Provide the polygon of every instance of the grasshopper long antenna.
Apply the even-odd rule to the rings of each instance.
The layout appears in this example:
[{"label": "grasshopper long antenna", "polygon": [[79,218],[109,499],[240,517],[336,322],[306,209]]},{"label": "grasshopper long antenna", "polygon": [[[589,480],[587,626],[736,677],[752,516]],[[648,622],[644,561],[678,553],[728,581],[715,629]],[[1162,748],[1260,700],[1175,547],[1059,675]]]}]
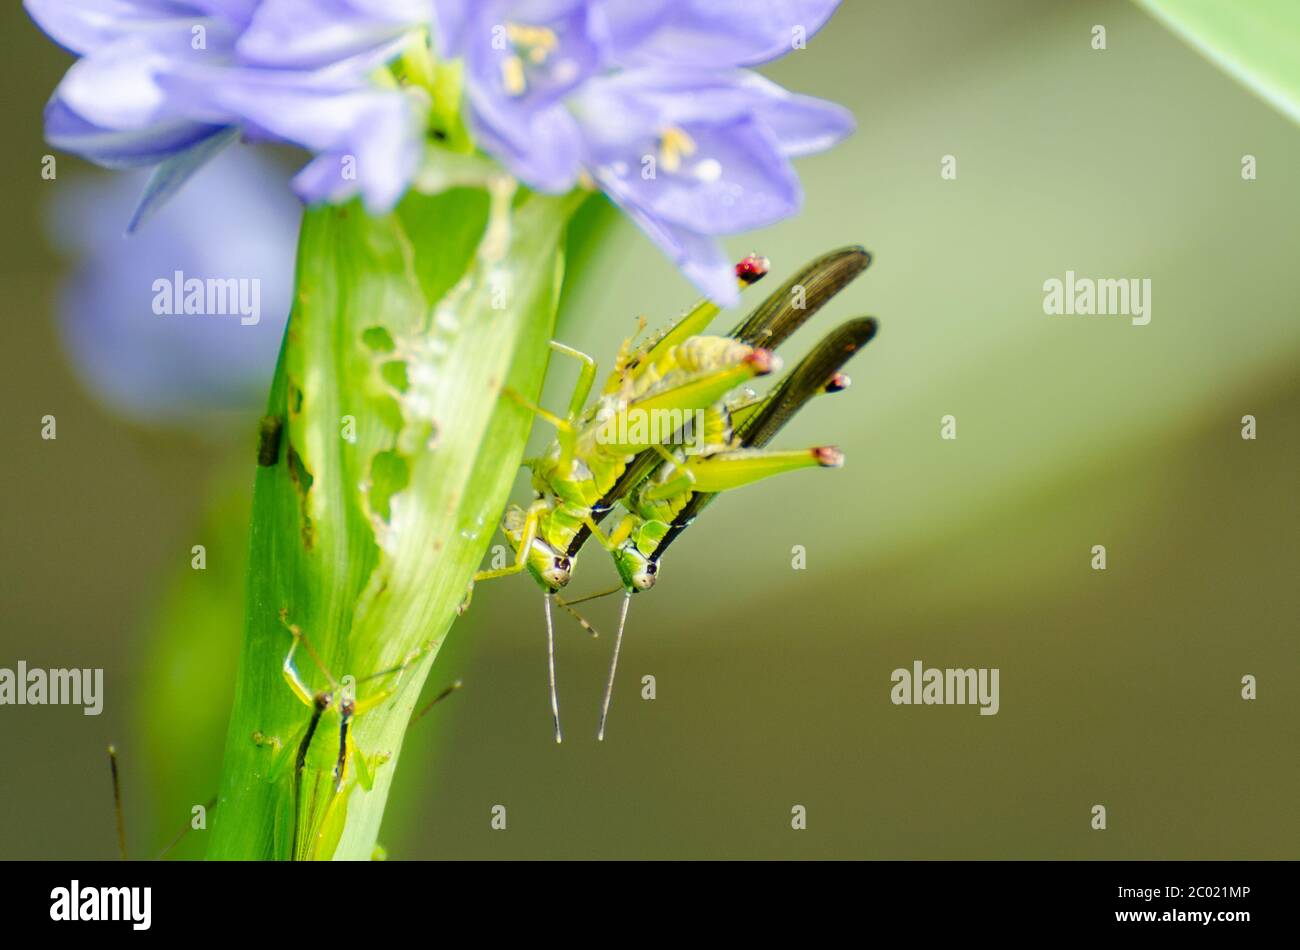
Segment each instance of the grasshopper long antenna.
[{"label": "grasshopper long antenna", "polygon": [[[192,819],[186,821],[186,823],[158,854],[157,859],[162,860],[178,845],[193,828]],[[203,807],[205,811],[210,812],[216,808],[218,801],[218,797],[214,796],[205,803]]]},{"label": "grasshopper long antenna", "polygon": [[590,634],[593,639],[600,637],[597,629],[578,611],[574,609],[574,605],[584,603],[618,593],[625,589],[621,583],[619,585],[604,591],[589,594],[573,599],[556,598],[556,605],[564,608],[576,621],[580,626]]},{"label": "grasshopper long antenna", "polygon": [[462,687],[463,684],[461,680],[456,680],[437,695],[417,711],[411,718],[410,723],[412,725],[428,713],[433,707],[447,698]]},{"label": "grasshopper long antenna", "polygon": [[298,624],[289,622],[287,608],[282,608],[279,613],[281,623],[296,640],[302,644],[313,663],[329,682],[332,690],[337,690],[340,685],[327,668],[306,634]]},{"label": "grasshopper long antenna", "polygon": [[617,666],[621,649],[621,645],[631,598],[631,592],[626,590],[621,608],[620,619],[606,687],[603,698],[602,706],[597,735],[598,741],[603,741],[606,723],[614,686]]},{"label": "grasshopper long antenna", "polygon": [[553,594],[547,592],[544,596],[544,603],[546,622],[550,701],[554,725],[554,737],[557,744],[562,743],[562,734],[559,715],[557,686],[556,685],[556,673],[552,608]]},{"label": "grasshopper long antenna", "polygon": [[122,804],[116,749],[113,745],[109,745],[107,749],[110,760],[116,822],[116,827],[120,857],[123,861],[128,860],[124,823],[124,816]]},{"label": "grasshopper long antenna", "polygon": [[566,599],[558,598],[556,603],[562,606],[570,606],[579,604],[602,598],[620,592],[625,591],[625,587],[620,583],[619,585],[604,591],[588,594],[572,599]]}]

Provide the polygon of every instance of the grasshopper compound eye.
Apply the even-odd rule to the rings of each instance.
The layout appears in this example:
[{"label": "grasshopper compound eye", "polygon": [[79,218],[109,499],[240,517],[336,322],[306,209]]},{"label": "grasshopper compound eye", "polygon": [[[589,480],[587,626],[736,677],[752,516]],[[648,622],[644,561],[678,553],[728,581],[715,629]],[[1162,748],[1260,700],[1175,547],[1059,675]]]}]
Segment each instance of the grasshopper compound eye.
[{"label": "grasshopper compound eye", "polygon": [[556,590],[564,587],[568,584],[571,577],[572,566],[570,558],[564,555],[555,555],[552,559],[549,567],[542,571],[542,576],[546,583]]},{"label": "grasshopper compound eye", "polygon": [[631,577],[632,583],[637,592],[642,592],[650,589],[654,586],[657,579],[658,567],[657,562],[647,562],[641,569],[634,572]]}]

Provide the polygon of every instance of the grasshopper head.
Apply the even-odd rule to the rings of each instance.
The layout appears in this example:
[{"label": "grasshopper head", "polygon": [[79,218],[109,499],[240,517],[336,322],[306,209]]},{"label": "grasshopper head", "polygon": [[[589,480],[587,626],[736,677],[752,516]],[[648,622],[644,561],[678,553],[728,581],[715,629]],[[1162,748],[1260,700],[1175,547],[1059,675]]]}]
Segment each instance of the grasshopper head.
[{"label": "grasshopper head", "polygon": [[635,545],[629,542],[622,545],[615,551],[613,556],[625,589],[634,593],[651,589],[657,580],[658,564],[640,552]]},{"label": "grasshopper head", "polygon": [[[553,593],[569,584],[574,560],[540,537],[533,537],[526,559],[529,572],[548,592]],[[523,542],[523,532],[527,513],[517,505],[512,505],[507,511],[503,520],[502,529],[517,551]]]},{"label": "grasshopper head", "polygon": [[563,552],[540,538],[534,538],[528,557],[528,568],[535,578],[552,593],[561,589],[569,583],[573,566],[573,560]]}]

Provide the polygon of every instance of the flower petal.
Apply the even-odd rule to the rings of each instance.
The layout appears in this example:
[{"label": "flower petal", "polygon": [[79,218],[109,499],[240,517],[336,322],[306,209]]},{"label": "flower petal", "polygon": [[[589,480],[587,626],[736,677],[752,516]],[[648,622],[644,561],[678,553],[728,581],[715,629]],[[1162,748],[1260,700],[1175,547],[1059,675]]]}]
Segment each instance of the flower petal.
[{"label": "flower petal", "polygon": [[324,202],[343,203],[358,192],[360,184],[354,179],[345,179],[339,170],[344,166],[347,157],[342,153],[323,153],[318,155],[298,172],[292,180],[293,191],[306,203],[311,204]]},{"label": "flower petal", "polygon": [[745,92],[751,96],[751,112],[772,131],[783,153],[789,157],[801,157],[829,149],[854,131],[856,125],[851,112],[840,105],[814,97],[795,94],[755,73],[746,73],[740,81]]},{"label": "flower petal", "polygon": [[[194,83],[215,67],[220,68],[234,36],[220,21],[195,22],[191,21],[125,37],[73,63],[59,87],[58,94],[76,112],[92,123],[114,129],[138,129],[164,121],[185,119],[221,122],[225,117],[195,114],[189,91],[204,88]],[[192,29],[201,26],[206,30],[203,47],[194,49]]]},{"label": "flower petal", "polygon": [[251,85],[241,90],[226,90],[226,102],[243,116],[282,139],[298,143],[320,154],[295,180],[295,190],[307,200],[340,199],[361,191],[368,209],[378,214],[391,209],[409,184],[419,164],[423,146],[418,124],[410,99],[401,92],[377,89],[360,89],[347,94]]},{"label": "flower petal", "polygon": [[580,139],[577,124],[562,105],[564,98],[604,66],[605,51],[597,31],[591,0],[518,0],[508,3],[497,0],[474,7],[472,14],[463,9],[452,9],[452,15],[461,18],[451,47],[463,55],[472,125],[480,145],[530,186],[546,192],[561,192],[573,187],[579,171]]},{"label": "flower petal", "polygon": [[[497,13],[490,7],[486,17],[480,16],[462,33],[467,77],[481,99],[490,97],[499,103],[496,111],[518,113],[549,108],[603,66],[604,50],[594,29],[589,0],[522,0]],[[535,35],[504,33],[515,27],[535,31]]]},{"label": "flower petal", "polygon": [[172,28],[194,22],[194,14],[188,14],[180,5],[159,0],[24,0],[23,7],[36,24],[58,44],[75,53],[89,54],[122,38],[147,30]]},{"label": "flower petal", "polygon": [[681,0],[648,2],[644,0],[608,0],[604,9],[616,58],[624,65],[664,64],[719,67],[761,64],[785,54],[818,31],[838,7],[839,0]]},{"label": "flower petal", "polygon": [[317,68],[386,43],[415,27],[426,25],[432,17],[432,0],[392,0],[387,4],[362,3],[351,0],[263,0],[235,46],[240,62],[284,68]]},{"label": "flower petal", "polygon": [[720,242],[714,237],[700,234],[684,227],[668,224],[649,215],[635,205],[622,203],[614,199],[643,231],[703,293],[722,306],[732,307],[740,300],[734,268]]},{"label": "flower petal", "polygon": [[220,131],[222,127],[201,123],[185,121],[167,123],[141,129],[125,131],[108,129],[90,123],[71,110],[56,94],[45,108],[45,137],[52,146],[81,156],[104,167],[117,169],[155,164]]},{"label": "flower petal", "polygon": [[758,121],[744,117],[721,125],[686,125],[677,131],[690,143],[690,153],[666,151],[670,147],[643,143],[638,152],[595,164],[593,174],[606,191],[657,219],[711,235],[734,233],[766,226],[795,213],[802,203],[802,193],[797,176],[768,130]]},{"label": "flower petal", "polygon": [[433,0],[433,32],[436,50],[439,56],[446,58],[453,58],[460,55],[464,40],[463,34],[470,17],[471,7],[471,0]]},{"label": "flower petal", "polygon": [[210,161],[237,138],[238,130],[233,127],[228,127],[198,142],[157,165],[150,177],[133,213],[127,228],[128,233],[136,231],[141,225],[178,192],[195,172]]},{"label": "flower petal", "polygon": [[666,67],[647,67],[614,74],[588,83],[575,100],[576,112],[592,119],[584,125],[596,126],[605,115],[612,130],[630,123],[644,124],[651,115],[661,127],[702,122],[722,122],[745,115],[760,116],[777,134],[787,155],[803,155],[830,146],[852,130],[853,120],[847,110],[823,100],[795,94],[752,71],[733,69],[690,69]]},{"label": "flower petal", "polygon": [[531,187],[547,193],[563,193],[575,185],[580,168],[581,138],[576,119],[560,104],[539,112],[512,114],[503,116],[498,103],[471,90],[472,124],[478,143],[507,167],[512,173]]},{"label": "flower petal", "polygon": [[177,1],[198,9],[208,16],[219,17],[240,29],[245,28],[251,20],[257,8],[264,0],[179,0]]}]

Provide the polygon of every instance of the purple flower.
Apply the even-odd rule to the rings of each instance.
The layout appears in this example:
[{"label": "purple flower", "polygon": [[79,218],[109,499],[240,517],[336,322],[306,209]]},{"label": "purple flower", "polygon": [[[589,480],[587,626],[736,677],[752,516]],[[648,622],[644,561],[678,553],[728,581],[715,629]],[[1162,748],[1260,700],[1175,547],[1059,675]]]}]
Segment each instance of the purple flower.
[{"label": "purple flower", "polygon": [[589,84],[575,103],[585,141],[584,162],[595,180],[704,291],[719,302],[732,303],[738,295],[731,264],[716,237],[763,227],[798,212],[803,192],[789,159],[827,148],[852,130],[852,118],[841,108],[819,100],[793,95],[757,74],[741,70],[701,71],[668,66],[630,70]]},{"label": "purple flower", "polygon": [[798,212],[803,193],[788,159],[830,147],[853,128],[847,111],[820,101],[792,95],[738,66],[770,60],[797,46],[826,22],[839,0],[607,0],[601,4],[576,0],[493,0],[470,4],[439,0],[439,9],[456,30],[444,39],[444,52],[465,58],[472,125],[478,141],[522,180],[543,191],[565,191],[585,172],[710,296],[730,305],[738,296],[729,260],[717,237],[768,225]]},{"label": "purple flower", "polygon": [[[83,56],[61,84],[49,108],[46,131],[51,141],[109,166],[162,163],[145,201],[164,199],[238,129],[245,138],[291,141],[315,153],[294,184],[305,199],[341,201],[360,191],[371,211],[389,209],[411,183],[422,159],[436,164],[439,150],[424,145],[438,92],[434,57],[463,63],[464,111],[476,144],[534,189],[559,194],[582,182],[595,182],[712,297],[731,304],[738,294],[719,237],[765,226],[798,212],[803,196],[789,159],[829,147],[852,130],[852,118],[838,106],[791,94],[745,69],[798,48],[829,19],[839,0],[101,0],[25,0],[28,10],[48,33]],[[203,50],[192,43],[200,26],[207,32]]]},{"label": "purple flower", "polygon": [[609,39],[618,63],[624,66],[649,65],[711,66],[718,67],[755,65],[777,59],[819,30],[838,7],[839,0],[653,0],[612,0],[604,5]]},{"label": "purple flower", "polygon": [[255,8],[247,27],[235,46],[242,62],[274,68],[316,69],[379,48],[401,38],[413,28],[430,23],[433,15],[433,0],[254,0],[249,6]]},{"label": "purple flower", "polygon": [[[128,239],[121,228],[143,181],[139,171],[109,178],[75,179],[57,191],[49,215],[52,239],[72,265],[58,292],[58,320],[66,351],[82,382],[115,412],[144,423],[209,423],[227,413],[242,421],[264,403],[292,297],[292,274],[299,210],[287,187],[288,173],[250,148],[233,148],[216,158],[202,176],[159,212],[149,226]],[[239,313],[156,314],[157,281],[173,284],[178,271],[187,279],[257,282],[258,321]]]},{"label": "purple flower", "polygon": [[580,168],[582,138],[576,121],[564,104],[567,96],[606,66],[608,51],[602,39],[601,5],[584,0],[492,0],[472,4],[441,1],[444,19],[455,27],[442,41],[443,54],[465,59],[467,94],[473,129],[480,144],[522,180],[541,191],[565,192],[576,184]]},{"label": "purple flower", "polygon": [[[165,197],[234,137],[226,132],[238,128],[247,138],[289,141],[315,152],[338,172],[326,180],[317,164],[294,183],[304,198],[341,200],[359,191],[373,210],[385,210],[397,201],[416,169],[420,153],[419,117],[410,98],[395,90],[378,88],[368,77],[394,55],[403,40],[399,30],[337,51],[337,57],[281,67],[257,57],[266,51],[255,47],[245,57],[240,40],[251,27],[263,22],[263,37],[281,23],[266,15],[285,3],[260,4],[255,0],[23,0],[28,13],[52,38],[81,56],[61,82],[45,111],[47,140],[107,167],[161,165],[132,224],[153,208],[158,194]],[[356,174],[346,174],[348,157]],[[345,6],[326,1],[321,7]]]}]

